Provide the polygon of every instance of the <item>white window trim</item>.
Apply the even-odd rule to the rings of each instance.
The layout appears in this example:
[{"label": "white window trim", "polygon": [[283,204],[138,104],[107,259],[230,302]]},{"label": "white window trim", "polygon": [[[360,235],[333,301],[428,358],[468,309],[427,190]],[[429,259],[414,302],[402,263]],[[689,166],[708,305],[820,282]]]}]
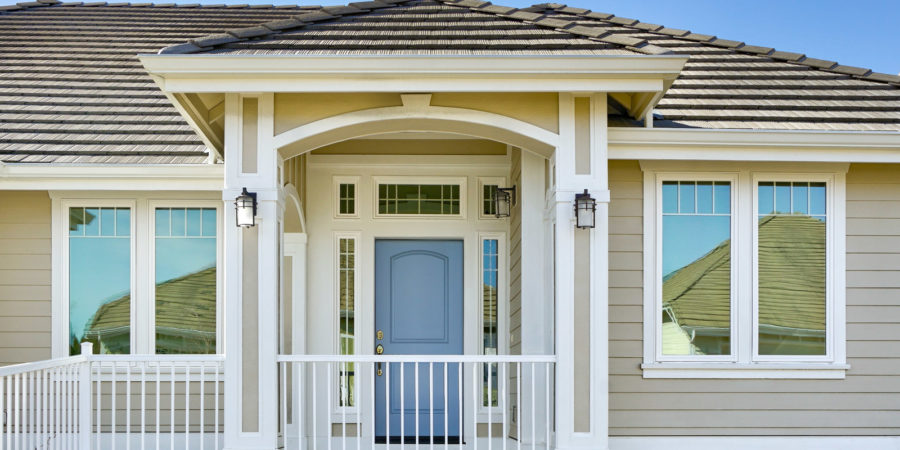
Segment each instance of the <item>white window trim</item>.
[{"label": "white window trim", "polygon": [[[67,193],[63,191],[51,191],[52,204],[52,271],[51,354],[53,358],[67,357],[69,348],[69,266],[68,211],[69,207],[127,207],[131,209],[131,343],[131,354],[155,354],[155,244],[154,207],[195,207],[216,208],[218,220],[217,229],[217,348],[217,354],[222,354],[224,349],[224,334],[222,290],[224,276],[223,263],[223,203],[219,200],[208,199],[200,200],[178,196],[168,199],[157,197],[150,199],[145,195],[130,195],[119,193]],[[138,320],[146,316],[148,320]]]},{"label": "white window trim", "polygon": [[[845,176],[849,164],[772,165],[764,163],[745,165],[736,170],[733,164],[707,163],[665,163],[644,161],[644,205],[643,214],[644,236],[644,330],[642,371],[645,378],[776,378],[843,379],[850,366],[846,364],[845,225],[846,191]],[[734,177],[732,188],[732,354],[727,359],[714,357],[662,357],[660,341],[661,284],[658,280],[661,268],[661,181],[666,180],[727,180]],[[827,209],[826,232],[827,263],[826,286],[826,356],[759,356],[757,352],[756,240],[757,182],[769,180],[826,182]]]},{"label": "white window trim", "polygon": [[[484,354],[483,294],[484,260],[484,241],[492,239],[498,241],[497,255],[498,261],[498,271],[497,312],[498,316],[497,333],[497,349],[498,355],[509,354],[509,333],[508,329],[509,313],[508,283],[507,278],[508,269],[507,260],[507,242],[506,233],[500,232],[478,232],[478,283],[476,287],[478,291],[478,317],[477,321],[478,349],[478,354]],[[499,403],[497,407],[487,407],[480,402],[476,416],[479,423],[493,422],[500,423],[503,419],[503,402]],[[498,372],[498,382],[503,378]]]},{"label": "white window trim", "polygon": [[507,182],[505,177],[477,177],[477,183],[478,211],[478,215],[479,219],[488,220],[503,220],[502,218],[498,218],[494,215],[488,214],[484,214],[484,210],[483,206],[484,198],[483,188],[487,185],[495,185],[499,188],[505,188]]},{"label": "white window trim", "polygon": [[[377,219],[403,219],[407,220],[411,219],[424,220],[443,220],[466,219],[468,196],[467,197],[468,177],[416,176],[373,176],[372,179],[373,184],[372,188],[373,198],[373,216]],[[382,184],[403,184],[436,185],[455,185],[459,186],[460,202],[459,214],[383,214],[379,213],[379,186]]]},{"label": "white window trim", "polygon": [[[333,176],[333,210],[334,218],[339,219],[354,219],[359,218],[359,211],[360,207],[359,202],[359,176]],[[349,184],[354,186],[354,212],[351,214],[345,214],[340,212],[340,201],[341,203],[340,188],[340,184]]]},{"label": "white window trim", "polygon": [[[360,355],[359,318],[361,314],[360,302],[361,276],[360,270],[362,233],[357,231],[341,231],[333,233],[333,245],[332,254],[334,259],[332,265],[334,298],[333,303],[333,331],[332,335],[334,354],[341,355],[340,342],[340,239],[354,239],[354,329],[354,355]],[[340,397],[335,394],[331,407],[333,420],[342,421],[358,421],[359,411],[358,405],[344,407],[340,406]],[[333,373],[334,377],[339,377],[339,367]],[[354,379],[354,383],[360,383],[357,375]]]}]

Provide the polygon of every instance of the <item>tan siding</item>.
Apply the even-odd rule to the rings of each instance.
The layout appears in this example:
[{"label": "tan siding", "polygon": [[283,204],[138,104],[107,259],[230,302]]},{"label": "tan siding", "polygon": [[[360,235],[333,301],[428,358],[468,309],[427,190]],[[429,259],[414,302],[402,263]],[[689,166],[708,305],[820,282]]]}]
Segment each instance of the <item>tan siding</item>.
[{"label": "tan siding", "polygon": [[[521,234],[521,205],[519,201],[511,210],[509,221],[510,230],[509,243],[509,309],[510,317],[509,324],[510,344],[509,349],[511,354],[521,354],[521,256],[520,252]],[[521,149],[512,149],[510,165],[511,169],[509,186],[521,186]]]},{"label": "tan siding", "polygon": [[845,380],[742,380],[642,379],[639,366],[642,360],[642,298],[641,173],[638,163],[631,161],[610,161],[611,204],[610,209],[610,434],[617,436],[666,435],[900,435],[900,257],[900,165],[851,165],[847,178],[847,305],[848,362],[852,367]]},{"label": "tan siding", "polygon": [[0,191],[0,203],[3,207],[3,212],[0,216],[0,365],[4,365],[50,358],[51,334],[51,255],[51,201],[46,191]]}]

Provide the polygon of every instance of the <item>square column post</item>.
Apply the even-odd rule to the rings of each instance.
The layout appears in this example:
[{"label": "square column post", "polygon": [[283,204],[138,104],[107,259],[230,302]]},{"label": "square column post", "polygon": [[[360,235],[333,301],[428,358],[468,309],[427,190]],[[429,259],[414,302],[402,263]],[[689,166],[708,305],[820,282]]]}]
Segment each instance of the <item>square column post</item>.
[{"label": "square column post", "polygon": [[[609,200],[608,179],[606,94],[576,95],[562,93],[559,99],[560,144],[554,156],[553,175],[553,190],[548,199],[548,212],[553,219],[553,243],[556,350],[558,357],[556,376],[556,447],[562,449],[608,449],[608,204]],[[574,205],[575,195],[587,189],[597,203],[594,229],[576,229]]]},{"label": "square column post", "polygon": [[[226,176],[223,197],[225,204],[225,357],[225,449],[274,449],[279,447],[278,419],[279,385],[277,364],[281,255],[281,228],[283,209],[279,156],[272,146],[274,127],[272,94],[250,95],[226,94],[225,158]],[[257,194],[256,226],[248,228],[236,227],[233,202],[243,188]]]}]

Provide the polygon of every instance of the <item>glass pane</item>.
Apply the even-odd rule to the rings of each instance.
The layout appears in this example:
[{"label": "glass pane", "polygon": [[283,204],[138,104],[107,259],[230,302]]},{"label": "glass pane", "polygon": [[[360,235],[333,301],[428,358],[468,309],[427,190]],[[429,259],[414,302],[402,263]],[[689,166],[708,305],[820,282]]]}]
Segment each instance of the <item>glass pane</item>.
[{"label": "glass pane", "polygon": [[355,184],[340,184],[339,187],[340,194],[339,195],[339,214],[355,214]]},{"label": "glass pane", "polygon": [[[681,214],[663,214],[662,225],[663,252],[662,257],[663,307],[662,316],[662,353],[666,355],[730,355],[731,313],[731,216],[727,213],[693,213],[695,184],[691,182],[681,182]],[[709,209],[713,203],[711,185],[698,183],[698,194],[704,189],[707,205],[700,209]],[[730,184],[724,183],[715,190],[730,201]],[[689,201],[687,205],[684,198],[686,191]],[[714,203],[720,204],[718,197]],[[721,209],[731,209],[722,205]],[[691,210],[685,211],[686,206]]]},{"label": "glass pane", "polygon": [[161,208],[156,210],[155,217],[155,236],[170,236],[170,211],[167,209]]},{"label": "glass pane", "polygon": [[[180,235],[173,233],[173,236],[158,236],[155,240],[155,278],[156,310],[155,338],[157,354],[212,354],[216,352],[216,300],[217,294],[216,271],[216,235],[200,236],[202,218],[216,224],[216,210],[212,208],[205,209],[161,208],[155,211],[157,224],[171,213],[173,228],[180,222]],[[187,230],[193,234],[185,237],[185,218],[189,221]]]},{"label": "glass pane", "polygon": [[[760,214],[758,225],[758,295],[759,355],[825,355],[826,285],[826,225],[824,216],[812,217],[805,214],[807,183],[794,183],[794,208],[781,215]],[[824,186],[814,188],[814,196],[820,198],[815,201],[824,204]],[[777,183],[777,189],[792,183]]]},{"label": "glass pane", "polygon": [[[483,317],[483,355],[498,355],[498,287],[498,241],[494,239],[485,239],[483,242],[482,293]],[[498,391],[497,364],[492,364],[483,365],[483,381],[484,385],[482,402],[483,406],[496,406],[498,401],[497,395]]]},{"label": "glass pane", "polygon": [[774,198],[775,192],[774,187],[774,183],[770,182],[761,182],[758,186],[758,202],[759,214],[770,214],[774,213]]},{"label": "glass pane", "polygon": [[171,236],[186,236],[186,214],[185,209],[181,208],[172,208],[171,211]]},{"label": "glass pane", "polygon": [[809,195],[810,199],[810,214],[815,215],[826,215],[826,187],[825,183],[810,183]]},{"label": "glass pane", "polygon": [[100,213],[101,216],[100,221],[100,236],[116,236],[116,214],[114,208],[101,208]]},{"label": "glass pane", "polygon": [[80,342],[93,342],[95,353],[130,353],[131,300],[130,296],[131,270],[130,239],[127,232],[122,236],[111,235],[99,236],[103,216],[107,218],[107,227],[115,233],[116,216],[130,214],[128,208],[108,209],[113,214],[102,214],[100,208],[70,208],[70,225],[75,221],[88,222],[75,225],[92,231],[93,235],[81,236],[78,229],[69,236],[69,336],[70,354],[80,354]]},{"label": "glass pane", "polygon": [[680,213],[685,214],[690,214],[695,212],[695,191],[694,193],[695,186],[693,182],[680,182],[679,194],[680,206]]},{"label": "glass pane", "polygon": [[217,213],[216,209],[210,208],[206,208],[202,210],[202,236],[216,236],[217,232]]},{"label": "glass pane", "polygon": [[775,214],[791,214],[791,183],[787,182],[780,182],[775,184]]},{"label": "glass pane", "polygon": [[70,208],[69,213],[69,236],[83,236],[84,234],[85,212],[84,208],[77,207],[75,208]]},{"label": "glass pane", "polygon": [[483,185],[483,215],[492,215],[496,214],[495,206],[493,199],[498,187],[497,185]]},{"label": "glass pane", "polygon": [[116,208],[116,236],[130,236],[130,210],[126,208]]},{"label": "glass pane", "polygon": [[730,214],[731,210],[731,188],[729,182],[716,182],[714,190],[715,204],[715,214]]},{"label": "glass pane", "polygon": [[697,212],[701,214],[709,214],[713,213],[713,189],[712,182],[697,182]]},{"label": "glass pane", "polygon": [[84,236],[99,236],[100,226],[100,208],[84,208]]},{"label": "glass pane", "polygon": [[662,190],[663,200],[663,213],[678,213],[678,182],[669,181],[667,182],[663,182]]},{"label": "glass pane", "polygon": [[379,185],[379,214],[406,214],[415,215],[419,214],[442,215],[459,214],[459,186],[455,185]]},{"label": "glass pane", "polygon": [[[339,285],[339,342],[341,355],[355,355],[355,239],[342,237],[339,241],[338,275]],[[355,365],[351,363],[342,363],[339,369],[338,396],[340,406],[353,406],[355,402]]]},{"label": "glass pane", "polygon": [[799,214],[809,214],[808,201],[808,183],[794,183],[792,191],[793,205],[792,213]]}]

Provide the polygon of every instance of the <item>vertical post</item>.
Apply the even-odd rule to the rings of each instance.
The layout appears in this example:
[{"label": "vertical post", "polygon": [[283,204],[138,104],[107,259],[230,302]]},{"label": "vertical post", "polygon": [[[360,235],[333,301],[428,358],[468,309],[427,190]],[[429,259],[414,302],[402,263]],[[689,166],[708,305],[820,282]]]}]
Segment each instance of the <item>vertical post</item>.
[{"label": "vertical post", "polygon": [[[276,361],[278,344],[278,316],[279,285],[282,200],[279,156],[273,147],[274,123],[274,96],[270,92],[258,95],[227,94],[225,101],[225,187],[223,191],[225,230],[225,382],[225,449],[273,449],[278,447],[278,370]],[[236,227],[233,202],[244,187],[257,194],[256,228],[250,230]]]},{"label": "vertical post", "polygon": [[93,344],[89,342],[85,342],[81,344],[81,353],[84,357],[85,361],[79,365],[78,380],[78,448],[87,450],[91,448],[92,409],[91,404],[92,397],[91,362],[93,351]]}]

